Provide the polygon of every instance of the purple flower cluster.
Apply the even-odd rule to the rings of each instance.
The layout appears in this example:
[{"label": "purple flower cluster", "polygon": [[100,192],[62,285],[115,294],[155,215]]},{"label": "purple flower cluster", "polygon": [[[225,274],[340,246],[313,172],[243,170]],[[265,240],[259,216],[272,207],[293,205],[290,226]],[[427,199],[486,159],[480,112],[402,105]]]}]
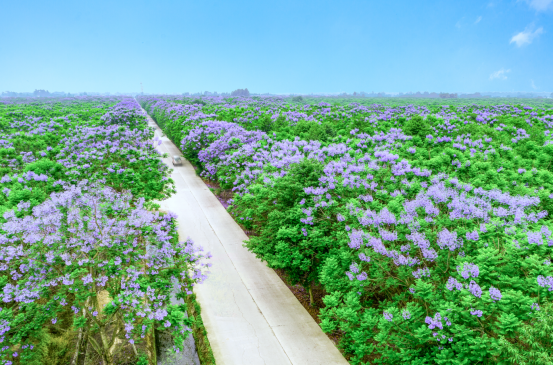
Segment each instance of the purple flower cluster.
[{"label": "purple flower cluster", "polygon": [[[206,274],[201,271],[208,265],[202,261],[205,257],[191,241],[175,243],[172,239],[172,226],[175,218],[173,214],[162,215],[144,208],[144,199],[139,199],[134,206],[130,193],[117,193],[112,189],[84,181],[75,186],[67,186],[63,192],[53,193],[48,200],[34,208],[32,214],[19,218],[12,209],[4,214],[5,223],[1,225],[0,244],[0,265],[5,271],[9,265],[14,281],[5,285],[1,294],[4,302],[35,303],[54,286],[58,286],[56,298],[62,298],[60,305],[67,304],[65,297],[67,293],[98,291],[108,287],[122,289],[114,295],[112,305],[120,309],[121,318],[150,317],[162,321],[170,315],[162,308],[167,305],[172,286],[161,292],[157,291],[157,301],[150,304],[143,302],[147,293],[141,289],[149,278],[138,263],[145,263],[151,273],[157,273],[166,267],[181,268],[183,277],[178,280],[181,286],[188,287],[202,282]],[[71,307],[76,315],[82,307],[94,318],[102,316],[102,310],[84,306],[86,297],[82,300],[77,299]],[[84,271],[86,275],[70,279],[69,275],[75,271]],[[19,210],[28,206],[28,202],[17,205]],[[10,331],[9,323],[5,323],[4,331]],[[51,270],[52,263],[57,263],[55,272]],[[51,321],[55,325],[58,319],[54,315]]]},{"label": "purple flower cluster", "polygon": [[478,317],[482,317],[483,313],[481,310],[479,310],[471,309],[470,312],[471,315],[474,315]]},{"label": "purple flower cluster", "polygon": [[491,286],[489,290],[489,292],[490,296],[493,301],[494,302],[499,301],[502,297],[500,290],[496,288]]},{"label": "purple flower cluster", "polygon": [[427,276],[425,277],[430,277],[430,272],[429,268],[425,267],[424,268],[420,268],[413,272],[412,273],[413,276],[418,279]]},{"label": "purple flower cluster", "polygon": [[428,316],[425,319],[425,323],[428,324],[428,328],[431,329],[437,328],[442,330],[443,328],[441,314],[437,312],[433,318],[432,318]]},{"label": "purple flower cluster", "polygon": [[537,281],[540,287],[543,287],[548,289],[548,291],[553,291],[553,276],[544,276],[540,275],[537,277]]},{"label": "purple flower cluster", "polygon": [[481,298],[482,293],[482,289],[481,288],[475,281],[471,280],[469,285],[468,288],[469,292],[475,296],[476,297]]},{"label": "purple flower cluster", "polygon": [[459,291],[463,289],[463,284],[457,281],[455,278],[451,277],[450,277],[447,282],[446,286],[449,291],[453,291],[455,287]]},{"label": "purple flower cluster", "polygon": [[469,279],[471,275],[471,277],[475,278],[479,276],[479,267],[473,263],[469,263],[465,262],[462,266],[457,266],[457,270],[460,275],[465,279]]}]

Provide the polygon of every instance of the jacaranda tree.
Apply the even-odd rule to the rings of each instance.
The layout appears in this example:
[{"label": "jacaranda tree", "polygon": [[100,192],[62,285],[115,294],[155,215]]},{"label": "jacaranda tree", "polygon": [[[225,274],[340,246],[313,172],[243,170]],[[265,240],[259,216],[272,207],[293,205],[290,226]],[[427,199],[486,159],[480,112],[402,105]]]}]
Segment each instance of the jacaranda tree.
[{"label": "jacaranda tree", "polygon": [[[0,314],[0,354],[6,363],[17,362],[23,364],[32,359],[43,325],[57,322],[59,313],[70,307],[75,314],[73,326],[89,334],[90,345],[101,357],[104,364],[113,364],[114,343],[120,338],[134,344],[146,341],[154,328],[169,330],[174,337],[176,349],[181,347],[185,338],[190,332],[190,321],[186,319],[184,306],[173,305],[170,299],[191,293],[192,287],[205,279],[202,269],[208,266],[205,255],[191,241],[179,242],[177,237],[175,215],[149,211],[144,208],[144,199],[133,202],[131,193],[119,193],[110,188],[86,181],[73,186],[66,186],[62,192],[54,193],[45,202],[31,209],[28,202],[19,203],[16,211],[12,210],[3,214],[6,221],[0,228],[0,283],[3,304]],[[100,296],[109,299],[105,304],[100,301]],[[153,354],[148,361],[153,362]]]}]

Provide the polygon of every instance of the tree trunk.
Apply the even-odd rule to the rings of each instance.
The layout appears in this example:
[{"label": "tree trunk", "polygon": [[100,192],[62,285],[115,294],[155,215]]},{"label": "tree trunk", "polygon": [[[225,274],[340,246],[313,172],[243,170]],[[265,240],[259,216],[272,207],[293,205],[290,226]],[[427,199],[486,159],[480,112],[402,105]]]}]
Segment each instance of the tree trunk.
[{"label": "tree trunk", "polygon": [[[86,354],[88,342],[88,332],[84,328],[80,328],[78,338],[76,345],[76,349],[73,357],[71,361],[71,365],[84,365],[85,361]],[[83,307],[82,312],[83,316],[87,315]]]},{"label": "tree trunk", "polygon": [[312,290],[313,286],[314,285],[310,284],[308,290],[309,290],[310,306],[314,306],[313,292]]},{"label": "tree trunk", "polygon": [[157,363],[156,345],[155,342],[155,333],[154,335],[155,330],[153,326],[152,330],[145,335],[146,340],[146,344],[148,359],[148,363],[151,365],[156,365]]},{"label": "tree trunk", "polygon": [[[155,326],[156,322],[155,321],[151,331],[152,332],[148,332],[145,336],[147,356],[148,356],[148,361],[150,365],[157,365],[157,354],[155,336]],[[148,297],[147,297],[145,294],[144,299],[144,303],[147,308],[149,303]],[[144,273],[147,273],[147,268],[145,259],[143,261],[143,267]],[[145,243],[145,248],[148,253],[148,248],[149,244]]]},{"label": "tree trunk", "polygon": [[83,338],[83,328],[80,328],[76,344],[75,352],[73,356],[71,361],[71,365],[76,365],[78,360],[78,356],[79,356],[81,352],[81,347]]},{"label": "tree trunk", "polygon": [[106,330],[105,327],[101,327],[100,332],[102,346],[102,358],[103,362],[106,362],[103,364],[113,364],[113,356],[111,350],[109,346],[108,338],[106,334]]},{"label": "tree trunk", "polygon": [[112,365],[113,363],[111,355],[107,352],[106,351],[103,355],[102,353],[102,363],[105,365]]},{"label": "tree trunk", "polygon": [[88,331],[85,331],[84,334],[82,341],[82,347],[77,359],[77,365],[85,365],[86,355],[87,357],[88,343],[88,339],[89,335]]}]

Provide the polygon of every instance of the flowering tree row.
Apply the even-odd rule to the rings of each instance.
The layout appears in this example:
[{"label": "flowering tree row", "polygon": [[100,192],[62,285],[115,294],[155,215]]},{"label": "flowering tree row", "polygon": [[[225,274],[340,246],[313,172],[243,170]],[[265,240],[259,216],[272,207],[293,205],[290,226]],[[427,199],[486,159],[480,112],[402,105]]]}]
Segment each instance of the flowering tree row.
[{"label": "flowering tree row", "polygon": [[321,285],[328,294],[320,315],[323,331],[342,333],[341,347],[351,363],[438,363],[442,364],[552,362],[552,109],[515,105],[386,106],[375,104],[333,105],[323,102],[301,105],[274,98],[205,98],[202,105],[172,97],[143,97],[140,101],[174,141],[179,143],[185,156],[203,169],[203,175],[237,192],[229,209],[239,223],[258,234],[245,244],[271,267],[283,269],[291,281],[309,289]]},{"label": "flowering tree row", "polygon": [[[104,364],[127,362],[116,351],[122,340],[133,350],[136,359],[145,342],[152,342],[153,328],[168,329],[173,335],[177,351],[190,331],[191,319],[186,319],[184,306],[172,305],[172,296],[182,297],[205,278],[206,257],[191,240],[178,242],[175,215],[156,212],[152,201],[167,198],[174,190],[169,168],[162,163],[155,148],[152,129],[148,128],[144,113],[134,99],[73,98],[48,100],[41,103],[7,103],[0,105],[1,134],[0,145],[0,286],[3,305],[0,310],[0,354],[5,364],[44,363],[45,335],[52,327],[77,331],[79,341],[85,337]],[[148,362],[155,363],[155,355],[150,351]],[[76,351],[69,360],[75,363]]]}]

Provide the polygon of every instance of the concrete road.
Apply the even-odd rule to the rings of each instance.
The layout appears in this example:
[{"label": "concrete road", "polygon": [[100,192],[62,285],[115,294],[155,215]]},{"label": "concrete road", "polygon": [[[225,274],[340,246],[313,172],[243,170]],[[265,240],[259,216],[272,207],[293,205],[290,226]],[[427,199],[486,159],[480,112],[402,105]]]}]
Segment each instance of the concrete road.
[{"label": "concrete road", "polygon": [[[160,203],[161,209],[171,211],[178,215],[180,241],[190,237],[213,255],[210,275],[204,283],[195,287],[195,292],[202,309],[202,317],[217,364],[263,364],[274,365],[297,364],[349,364],[342,355],[276,274],[242,245],[248,238],[200,178],[196,176],[194,168],[185,159],[183,166],[175,167],[171,177],[175,182],[177,193],[167,200]],[[171,155],[180,155],[179,149],[164,136],[158,151]],[[156,135],[161,138],[162,132],[151,118],[149,124],[156,129]],[[171,161],[168,157],[164,162],[172,167]]]}]

